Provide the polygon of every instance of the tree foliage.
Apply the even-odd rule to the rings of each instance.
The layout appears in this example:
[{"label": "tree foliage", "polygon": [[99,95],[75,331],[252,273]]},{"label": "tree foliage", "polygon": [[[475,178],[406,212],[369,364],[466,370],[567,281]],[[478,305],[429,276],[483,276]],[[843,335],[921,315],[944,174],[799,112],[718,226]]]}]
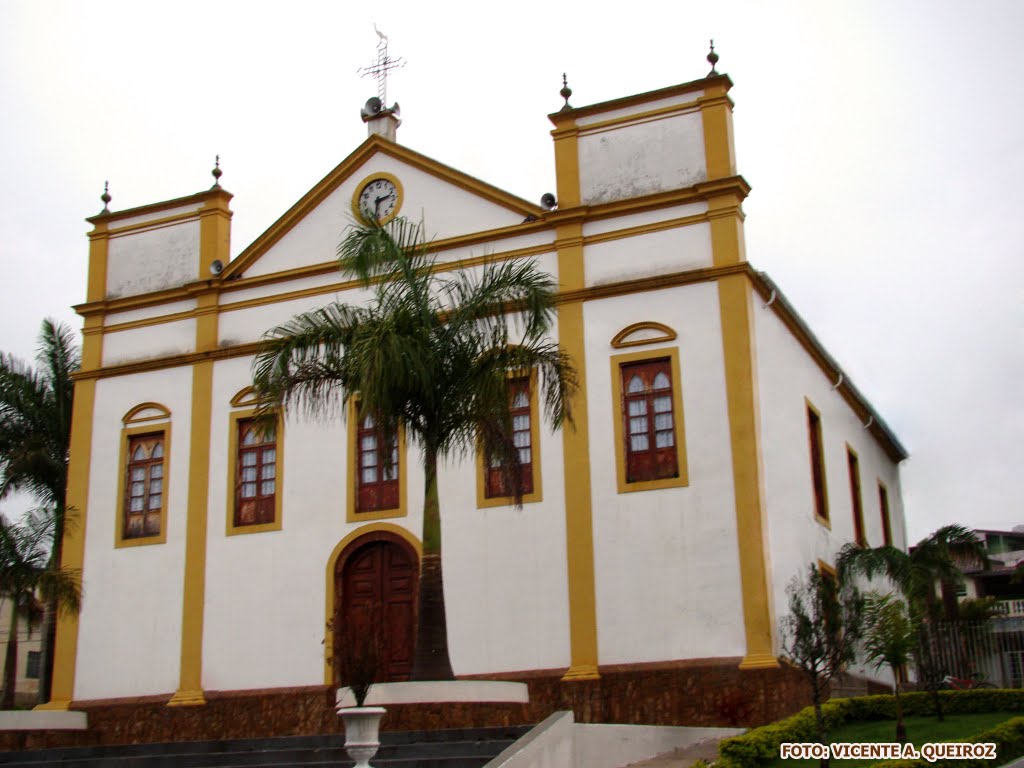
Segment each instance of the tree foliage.
[{"label": "tree foliage", "polygon": [[877,668],[888,665],[893,675],[897,714],[896,737],[897,742],[906,742],[906,736],[900,692],[902,671],[911,660],[917,647],[916,623],[908,611],[907,604],[890,594],[872,592],[867,595],[865,603],[865,624],[867,628],[864,641],[864,651],[866,660]]},{"label": "tree foliage", "polygon": [[52,540],[56,519],[51,510],[44,508],[30,511],[19,525],[0,519],[0,596],[12,602],[12,613],[3,678],[3,693],[0,699],[0,708],[12,709],[14,701],[17,661],[19,615],[31,613],[38,597],[64,611],[75,613],[79,610],[81,597],[80,577],[77,572],[54,567],[50,561]]},{"label": "tree foliage", "polygon": [[[847,543],[836,557],[840,580],[849,581],[859,575],[869,579],[886,576],[906,599],[910,614],[921,618],[916,623],[916,640],[915,665],[919,679],[931,694],[936,716],[943,720],[941,700],[937,694],[944,672],[937,658],[937,641],[932,628],[945,616],[947,621],[957,621],[958,610],[954,586],[963,578],[959,562],[975,562],[987,569],[989,561],[983,543],[971,529],[955,524],[939,528],[906,552],[892,546],[869,548]],[[942,588],[943,602],[939,601],[936,594],[936,584]]]},{"label": "tree foliage", "polygon": [[[66,516],[66,500],[73,394],[73,375],[80,365],[80,355],[73,332],[65,326],[47,318],[41,325],[35,369],[7,353],[0,355],[0,500],[16,490],[30,494],[53,520],[47,549],[51,568],[59,567]],[[49,699],[53,661],[56,605],[49,601],[45,610],[40,671],[39,700],[42,704]]]},{"label": "tree foliage", "polygon": [[441,565],[441,526],[437,479],[437,461],[450,456],[465,456],[482,445],[500,461],[519,502],[521,463],[514,443],[507,388],[509,375],[535,371],[548,421],[555,427],[571,419],[571,398],[577,387],[577,374],[568,355],[548,336],[554,316],[555,282],[531,260],[488,261],[480,268],[448,272],[432,258],[421,228],[398,217],[385,226],[370,220],[351,226],[338,249],[340,271],[368,291],[367,301],[358,305],[335,303],[297,316],[265,334],[263,348],[254,363],[254,388],[266,414],[284,408],[312,418],[331,418],[356,398],[360,418],[370,416],[389,440],[403,428],[411,443],[420,447],[425,471],[424,523],[414,679],[450,677]]},{"label": "tree foliage", "polygon": [[[787,658],[804,673],[811,687],[819,737],[822,744],[828,744],[828,732],[821,708],[831,680],[856,658],[857,649],[862,630],[863,599],[858,590],[850,583],[841,584],[833,575],[821,572],[813,563],[808,570],[806,579],[795,578],[788,587],[789,613],[782,621],[784,652]],[[826,757],[821,764],[826,767],[829,761]]]}]

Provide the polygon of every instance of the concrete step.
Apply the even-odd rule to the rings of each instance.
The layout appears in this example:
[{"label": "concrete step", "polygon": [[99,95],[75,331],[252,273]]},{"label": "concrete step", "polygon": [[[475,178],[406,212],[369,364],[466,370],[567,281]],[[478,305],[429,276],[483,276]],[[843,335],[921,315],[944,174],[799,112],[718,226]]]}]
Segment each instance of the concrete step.
[{"label": "concrete step", "polygon": [[[36,768],[40,766],[58,764],[76,768],[226,768],[330,765],[343,767],[352,765],[344,749],[344,735],[332,735],[127,745],[30,750],[18,752],[0,752],[0,765],[16,768]],[[381,768],[419,765],[425,768],[479,768],[529,730],[528,726],[509,728],[454,729],[423,732],[385,732],[381,734],[381,746],[372,763]]]}]

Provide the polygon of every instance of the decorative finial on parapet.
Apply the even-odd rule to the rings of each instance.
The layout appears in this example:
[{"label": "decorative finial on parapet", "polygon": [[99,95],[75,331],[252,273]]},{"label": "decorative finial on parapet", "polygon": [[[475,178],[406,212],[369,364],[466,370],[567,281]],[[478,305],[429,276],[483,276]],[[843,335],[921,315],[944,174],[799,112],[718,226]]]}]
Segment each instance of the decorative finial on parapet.
[{"label": "decorative finial on parapet", "polygon": [[219,180],[223,173],[219,166],[219,154],[215,156],[215,168],[211,171],[211,175],[214,177],[215,181],[211,188],[220,188]]},{"label": "decorative finial on parapet", "polygon": [[711,65],[711,69],[707,76],[717,75],[716,65],[719,60],[719,55],[715,52],[713,38],[710,41],[710,51],[706,58]]},{"label": "decorative finial on parapet", "polygon": [[104,203],[104,207],[101,213],[109,213],[109,203],[112,199],[109,193],[109,182],[105,180],[104,187],[104,191],[101,197],[102,202]]},{"label": "decorative finial on parapet", "polygon": [[563,73],[563,86],[559,93],[563,98],[565,102],[561,110],[562,111],[573,109],[569,103],[569,98],[572,94],[572,90],[568,86],[566,73]]}]

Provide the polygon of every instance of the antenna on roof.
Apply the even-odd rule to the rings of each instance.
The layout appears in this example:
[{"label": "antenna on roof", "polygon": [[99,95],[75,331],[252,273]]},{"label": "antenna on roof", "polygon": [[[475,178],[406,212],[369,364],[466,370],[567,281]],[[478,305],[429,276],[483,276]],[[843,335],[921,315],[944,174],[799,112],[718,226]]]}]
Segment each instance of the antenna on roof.
[{"label": "antenna on roof", "polygon": [[390,71],[405,66],[406,62],[403,58],[391,59],[388,54],[388,37],[376,27],[374,22],[374,29],[379,39],[376,58],[369,66],[358,69],[357,74],[364,77],[368,76],[378,80],[378,97],[383,105],[387,103],[386,90],[387,76]]}]

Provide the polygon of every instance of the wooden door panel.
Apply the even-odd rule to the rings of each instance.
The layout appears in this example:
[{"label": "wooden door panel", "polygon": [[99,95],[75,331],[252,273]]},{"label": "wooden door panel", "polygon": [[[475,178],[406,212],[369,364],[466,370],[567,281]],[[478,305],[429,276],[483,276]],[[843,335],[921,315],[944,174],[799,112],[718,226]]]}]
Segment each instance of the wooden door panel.
[{"label": "wooden door panel", "polygon": [[418,578],[418,565],[414,556],[404,546],[388,541],[373,541],[357,549],[337,572],[340,618],[341,642],[348,631],[363,636],[368,632],[376,634],[380,657],[377,682],[408,680],[411,673],[415,638],[416,591]]}]

